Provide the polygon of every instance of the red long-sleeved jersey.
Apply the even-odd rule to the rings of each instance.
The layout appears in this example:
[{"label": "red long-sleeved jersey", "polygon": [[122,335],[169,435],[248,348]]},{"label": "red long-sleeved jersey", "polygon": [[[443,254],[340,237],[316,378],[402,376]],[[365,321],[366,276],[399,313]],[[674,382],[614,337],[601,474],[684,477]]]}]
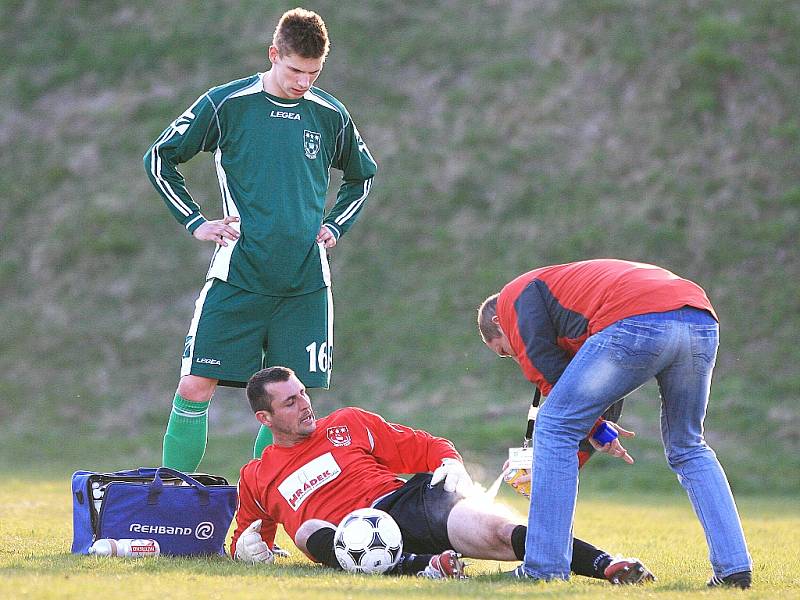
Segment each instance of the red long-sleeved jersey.
[{"label": "red long-sleeved jersey", "polygon": [[539,268],[519,276],[504,287],[498,298],[497,312],[502,330],[506,334],[525,376],[547,396],[571,359],[589,336],[626,317],[655,312],[664,312],[688,306],[707,310],[717,319],[712,305],[701,287],[662,268],[647,264],[611,259],[598,259]]},{"label": "red long-sleeved jersey", "polygon": [[434,471],[445,457],[462,459],[451,442],[423,431],[388,422],[378,415],[358,408],[349,407],[340,409],[317,421],[315,430],[309,438],[292,447],[268,446],[260,459],[251,460],[241,469],[238,487],[239,501],[236,516],[236,527],[231,546],[231,556],[235,555],[236,542],[244,529],[257,519],[262,519],[261,537],[272,548],[277,525],[281,524],[293,540],[300,525],[309,519],[322,519],[337,525],[350,511],[369,506],[377,499],[401,487],[404,482],[396,474]]}]

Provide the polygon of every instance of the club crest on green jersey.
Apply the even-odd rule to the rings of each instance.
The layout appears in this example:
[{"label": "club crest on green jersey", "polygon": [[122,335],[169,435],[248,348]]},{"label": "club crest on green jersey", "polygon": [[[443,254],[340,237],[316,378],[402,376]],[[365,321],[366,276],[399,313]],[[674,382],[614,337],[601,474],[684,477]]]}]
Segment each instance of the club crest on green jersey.
[{"label": "club crest on green jersey", "polygon": [[320,149],[321,135],[322,134],[304,129],[304,139],[303,141],[305,154],[308,159],[315,159]]}]

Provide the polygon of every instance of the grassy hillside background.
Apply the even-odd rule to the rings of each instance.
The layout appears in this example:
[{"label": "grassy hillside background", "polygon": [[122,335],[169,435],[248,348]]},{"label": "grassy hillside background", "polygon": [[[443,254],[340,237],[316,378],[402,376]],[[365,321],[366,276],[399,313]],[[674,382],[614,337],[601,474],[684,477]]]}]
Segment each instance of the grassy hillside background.
[{"label": "grassy hillside background", "polygon": [[[497,360],[481,345],[473,324],[476,305],[515,275],[540,265],[594,257],[618,257],[660,264],[705,286],[722,319],[722,343],[706,430],[737,490],[791,492],[800,489],[800,348],[800,250],[800,5],[796,2],[729,0],[694,2],[544,0],[364,2],[322,0],[306,6],[323,14],[332,37],[332,52],[318,84],[346,103],[381,168],[362,219],[335,249],[336,350],[333,389],[315,394],[319,413],[352,403],[453,438],[481,478],[494,477],[508,445],[519,443],[531,390],[512,363]],[[0,6],[0,104],[0,328],[0,469],[67,472],[73,468],[117,468],[156,463],[188,322],[212,248],[193,239],[173,220],[143,173],[141,155],[164,127],[209,87],[265,69],[265,44],[279,15],[295,2],[4,2]],[[590,486],[676,486],[663,461],[658,434],[656,390],[651,385],[631,397],[622,422],[640,434],[629,446],[638,464],[627,468],[600,457],[591,468]],[[248,456],[256,427],[240,391],[222,390],[212,406],[212,439],[205,468],[231,475]],[[182,170],[207,215],[220,215],[211,156],[198,156]]]}]

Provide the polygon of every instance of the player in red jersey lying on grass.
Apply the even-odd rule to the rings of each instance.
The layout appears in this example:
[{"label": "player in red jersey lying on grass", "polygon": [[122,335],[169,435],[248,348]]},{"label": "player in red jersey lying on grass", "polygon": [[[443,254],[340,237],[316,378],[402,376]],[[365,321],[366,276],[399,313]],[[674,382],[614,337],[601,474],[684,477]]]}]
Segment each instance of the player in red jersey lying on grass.
[{"label": "player in red jersey lying on grass", "polygon": [[[527,528],[500,514],[483,494],[476,493],[458,452],[450,441],[410,427],[387,422],[377,414],[349,406],[317,420],[305,387],[290,368],[272,367],[257,372],[248,382],[247,395],[258,420],[272,430],[273,444],[265,448],[261,458],[252,460],[241,469],[236,527],[231,546],[231,556],[240,560],[271,563],[274,558],[272,551],[277,525],[281,524],[300,550],[311,559],[333,568],[340,568],[332,547],[336,526],[350,511],[371,506],[392,515],[403,535],[403,557],[389,573],[418,575],[434,578],[462,578],[465,572],[461,556],[502,561],[522,560]],[[641,583],[655,578],[637,558],[616,558],[588,543],[575,539],[572,562],[573,573],[620,583]],[[417,473],[409,481],[398,478],[398,473]]]}]

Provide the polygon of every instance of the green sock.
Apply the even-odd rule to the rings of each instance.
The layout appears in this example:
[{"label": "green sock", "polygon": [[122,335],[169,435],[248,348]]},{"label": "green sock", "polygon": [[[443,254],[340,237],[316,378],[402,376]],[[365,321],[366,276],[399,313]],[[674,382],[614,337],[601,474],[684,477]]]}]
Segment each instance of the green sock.
[{"label": "green sock", "polygon": [[260,458],[263,452],[264,448],[272,443],[273,439],[271,430],[265,425],[262,424],[254,444],[254,458]]},{"label": "green sock", "polygon": [[206,449],[208,426],[208,409],[210,402],[194,402],[186,400],[176,393],[163,442],[162,465],[185,472],[194,472],[198,468]]}]

